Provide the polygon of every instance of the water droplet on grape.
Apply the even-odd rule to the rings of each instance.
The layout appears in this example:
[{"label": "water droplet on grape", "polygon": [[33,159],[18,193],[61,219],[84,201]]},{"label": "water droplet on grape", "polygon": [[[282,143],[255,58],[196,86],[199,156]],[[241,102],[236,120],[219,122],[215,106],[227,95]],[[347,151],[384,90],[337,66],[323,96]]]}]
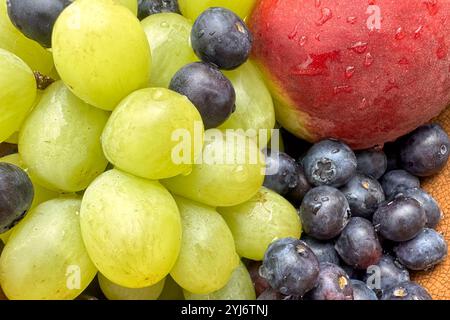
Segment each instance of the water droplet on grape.
[{"label": "water droplet on grape", "polygon": [[303,36],[305,35],[301,36],[299,39],[299,42],[300,46],[304,46],[306,44],[307,40],[307,36]]},{"label": "water droplet on grape", "polygon": [[374,59],[370,52],[368,53],[367,53],[365,57],[364,66],[368,67],[372,65],[374,61]]},{"label": "water droplet on grape", "polygon": [[169,23],[165,21],[164,21],[160,23],[160,26],[163,28],[168,28],[169,27]]},{"label": "water droplet on grape", "polygon": [[347,85],[342,85],[340,86],[336,86],[333,88],[335,96],[336,95],[340,93],[351,93],[353,90],[351,86]]},{"label": "water droplet on grape", "polygon": [[321,26],[323,25],[333,17],[332,10],[329,8],[325,7],[321,9],[321,17],[316,23],[317,26]]},{"label": "water droplet on grape", "polygon": [[423,27],[422,25],[418,27],[414,32],[414,39],[418,39],[421,35],[422,29],[423,31]]},{"label": "water droplet on grape", "polygon": [[395,35],[395,39],[397,40],[401,40],[405,38],[406,37],[406,33],[404,31],[402,27],[400,27],[396,30]]},{"label": "water droplet on grape", "polygon": [[355,52],[356,53],[361,54],[365,53],[368,47],[368,43],[367,42],[359,41],[352,44],[352,45],[349,49]]}]

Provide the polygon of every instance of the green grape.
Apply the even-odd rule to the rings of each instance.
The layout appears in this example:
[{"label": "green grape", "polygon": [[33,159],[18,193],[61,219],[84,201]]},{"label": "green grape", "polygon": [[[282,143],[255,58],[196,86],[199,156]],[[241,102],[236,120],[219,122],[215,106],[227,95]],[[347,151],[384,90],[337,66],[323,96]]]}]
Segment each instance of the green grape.
[{"label": "green grape", "polygon": [[7,232],[0,234],[0,240],[2,240],[3,244],[6,244],[7,242],[8,241],[13,229],[8,230]]},{"label": "green grape", "polygon": [[51,200],[40,205],[30,212],[24,220],[14,228],[10,238],[4,249],[0,258],[0,279],[3,290],[9,299],[74,299],[88,286],[95,276],[97,271],[87,253],[82,240],[79,224],[79,213],[81,201],[77,198]]},{"label": "green grape", "polygon": [[[158,179],[172,177],[189,171],[196,156],[200,153],[203,135],[203,124],[199,112],[186,97],[164,88],[149,88],[136,91],[123,100],[112,114],[106,126],[102,136],[102,141],[104,153],[109,161],[122,170],[143,178]],[[180,145],[187,146],[187,158],[174,158],[178,153],[174,153]],[[173,136],[177,132],[188,136],[188,141],[178,142]]]},{"label": "green grape", "polygon": [[[244,64],[235,70],[223,72],[231,82],[236,92],[236,110],[225,123],[218,128],[225,129],[242,129],[249,132],[250,136],[256,137],[261,148],[265,147],[270,139],[271,131],[275,125],[275,114],[274,107],[271,95],[266,86],[259,71],[252,62],[248,61]],[[260,135],[264,135],[262,138]]]},{"label": "green grape", "polygon": [[36,42],[25,37],[11,22],[7,13],[6,5],[6,1],[2,0],[0,3],[0,48],[12,52],[23,60],[31,69],[39,71],[44,74],[48,74],[53,67],[53,60],[51,52],[46,50]]},{"label": "green grape", "polygon": [[32,71],[21,59],[6,50],[0,49],[0,143],[4,141],[16,131],[19,129],[25,117],[31,108],[36,95],[36,82]]},{"label": "green grape", "polygon": [[17,131],[15,132],[9,137],[4,141],[11,144],[18,144],[18,142],[19,132]]},{"label": "green grape", "polygon": [[[30,210],[42,203],[52,199],[56,198],[60,195],[53,191],[47,189],[39,185],[34,177],[30,175],[30,178],[33,184],[34,190],[34,198]],[[0,158],[0,162],[3,162],[13,164],[23,169],[28,173],[28,168],[22,160],[20,155],[17,153]]]},{"label": "green grape", "polygon": [[207,294],[195,294],[184,290],[184,295],[187,300],[256,300],[256,295],[252,280],[248,271],[244,264],[241,262],[238,267],[234,271],[230,279],[226,285],[222,288],[214,292]]},{"label": "green grape", "polygon": [[299,238],[301,234],[301,223],[296,209],[286,200],[278,194],[264,187],[262,187],[255,196],[246,202],[233,207],[225,207],[217,209],[223,216],[233,234],[235,240],[237,251],[241,257],[258,261],[263,259],[265,251],[271,242],[276,239],[288,237]]},{"label": "green grape", "polygon": [[176,283],[170,275],[169,274],[166,278],[165,283],[163,290],[158,299],[159,300],[185,300],[183,293],[183,289]]},{"label": "green grape", "polygon": [[178,0],[179,6],[182,14],[190,19],[194,20],[205,10],[210,7],[224,7],[230,9],[242,18],[247,17],[250,13],[256,1],[257,0]]},{"label": "green grape", "polygon": [[82,202],[80,220],[82,233],[85,244],[90,256],[101,273],[116,284],[130,288],[141,288],[153,285],[160,281],[167,275],[174,265],[178,255],[181,243],[181,225],[180,216],[175,201],[167,190],[156,181],[145,180],[114,169],[104,173],[93,182],[86,191]]},{"label": "green grape", "polygon": [[141,21],[142,26],[150,43],[153,66],[150,83],[151,86],[168,88],[171,80],[175,73],[185,65],[197,60],[197,59],[190,45],[190,35],[192,24],[185,18],[179,14],[171,13],[153,14]]},{"label": "green grape", "polygon": [[188,175],[181,175],[161,181],[173,193],[214,207],[219,206],[232,206],[244,202],[252,197],[259,189],[262,186],[264,178],[264,165],[263,156],[255,142],[248,137],[239,133],[235,133],[225,134],[215,129],[211,129],[205,132],[206,139],[201,159],[196,159],[197,164],[193,165],[192,172]]},{"label": "green grape", "polygon": [[107,110],[113,110],[122,99],[132,92],[148,85],[151,57],[148,42],[138,19],[129,14],[128,10],[122,6],[115,5],[111,0],[77,0],[63,11],[56,22],[52,33],[53,54],[57,71],[61,78],[76,95],[91,105]]},{"label": "green grape", "polygon": [[154,285],[142,288],[129,288],[118,285],[112,282],[100,273],[98,275],[98,279],[100,287],[105,296],[110,300],[156,300],[160,295],[164,287],[165,279],[162,280],[155,284]]},{"label": "green grape", "polygon": [[183,231],[180,253],[177,261],[171,272],[173,279],[184,289],[194,293],[203,294],[209,293],[217,290],[225,286],[229,279],[234,269],[237,267],[239,260],[232,235],[223,218],[212,208],[180,197],[176,197],[176,201],[180,212]]},{"label": "green grape", "polygon": [[107,165],[107,161],[102,152],[100,137],[108,118],[108,113],[93,107],[87,104],[72,94],[62,81],[57,81],[47,88],[39,103],[30,114],[22,127],[19,137],[19,152],[28,168],[30,175],[34,177],[39,184],[49,189],[68,192],[76,192],[85,189],[96,176],[103,172]]},{"label": "green grape", "polygon": [[138,6],[138,0],[113,0],[116,2],[128,8],[134,15],[135,16],[137,16]]}]

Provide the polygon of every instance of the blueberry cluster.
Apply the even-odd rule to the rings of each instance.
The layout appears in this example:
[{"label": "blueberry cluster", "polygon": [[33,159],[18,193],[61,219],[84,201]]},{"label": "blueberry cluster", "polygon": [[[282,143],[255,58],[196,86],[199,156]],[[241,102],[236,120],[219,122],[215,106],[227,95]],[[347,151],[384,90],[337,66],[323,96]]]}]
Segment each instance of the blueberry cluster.
[{"label": "blueberry cluster", "polygon": [[[266,176],[264,185],[281,194],[298,206],[304,234],[301,239],[287,238],[275,240],[269,247],[261,264],[253,262],[249,266],[259,299],[365,300],[405,300],[432,299],[426,290],[410,280],[409,270],[428,270],[444,260],[447,255],[448,246],[441,234],[434,230],[443,215],[436,200],[420,188],[420,178],[437,174],[448,162],[450,151],[450,140],[444,130],[437,124],[423,126],[388,146],[386,154],[383,150],[367,150],[354,152],[344,143],[331,139],[320,141],[305,150],[303,142],[298,143],[298,149],[292,139],[285,149],[289,153],[269,151],[267,162],[271,172],[277,167],[275,174]],[[290,150],[303,149],[298,161],[289,155]]]}]

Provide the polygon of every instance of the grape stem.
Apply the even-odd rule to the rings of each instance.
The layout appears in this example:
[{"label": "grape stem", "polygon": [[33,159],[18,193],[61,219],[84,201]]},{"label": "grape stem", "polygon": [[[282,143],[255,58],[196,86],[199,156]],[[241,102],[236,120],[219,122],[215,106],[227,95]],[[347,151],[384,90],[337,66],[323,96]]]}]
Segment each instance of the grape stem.
[{"label": "grape stem", "polygon": [[54,82],[55,82],[55,80],[48,76],[40,73],[39,71],[34,71],[34,76],[36,81],[37,87],[40,90],[44,90]]}]

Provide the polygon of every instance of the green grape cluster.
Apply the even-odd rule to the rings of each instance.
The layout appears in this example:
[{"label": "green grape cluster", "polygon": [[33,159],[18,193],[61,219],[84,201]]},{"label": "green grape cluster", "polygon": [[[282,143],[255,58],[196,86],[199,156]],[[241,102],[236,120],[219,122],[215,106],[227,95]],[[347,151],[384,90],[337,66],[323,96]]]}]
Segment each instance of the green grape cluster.
[{"label": "green grape cluster", "polygon": [[178,0],[181,12],[187,17],[194,20],[206,9],[212,7],[224,7],[230,9],[242,18],[246,18],[249,14],[251,10],[256,2],[256,0]]}]

